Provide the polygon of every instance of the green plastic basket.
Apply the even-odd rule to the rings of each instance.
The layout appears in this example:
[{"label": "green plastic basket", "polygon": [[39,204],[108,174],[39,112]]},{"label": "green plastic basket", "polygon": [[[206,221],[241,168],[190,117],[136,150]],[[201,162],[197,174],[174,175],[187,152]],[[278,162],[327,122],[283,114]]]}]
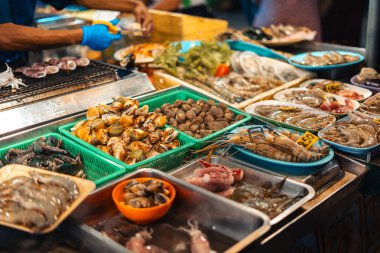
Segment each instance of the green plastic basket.
[{"label": "green plastic basket", "polygon": [[60,133],[78,143],[97,154],[113,162],[122,166],[126,169],[128,173],[133,171],[139,168],[152,168],[160,170],[165,172],[173,169],[181,165],[182,161],[186,154],[188,150],[193,144],[192,142],[181,133],[179,133],[178,138],[180,142],[180,146],[176,148],[160,154],[156,156],[149,159],[144,160],[132,165],[129,165],[117,159],[111,155],[107,154],[94,146],[88,143],[77,137],[71,133],[71,128],[77,123],[70,123],[70,124],[62,126],[59,129]]},{"label": "green plastic basket", "polygon": [[[97,187],[99,187],[108,183],[125,174],[126,170],[121,166],[101,157],[86,149],[69,139],[59,134],[55,133],[51,133],[42,136],[46,138],[50,136],[57,138],[62,140],[63,144],[63,148],[70,152],[70,154],[75,155],[80,154],[82,161],[84,165],[84,170],[87,176],[87,178],[95,183]],[[5,147],[0,149],[0,157],[3,157],[7,151],[11,148],[20,149],[27,149],[33,142],[39,138],[38,136],[37,138],[29,139],[22,142]]]},{"label": "green plastic basket", "polygon": [[[185,100],[189,99],[193,99],[196,101],[202,99],[208,100],[208,97],[200,93],[187,89],[178,88],[162,93],[156,97],[144,100],[140,100],[140,105],[148,105],[150,108],[150,112],[157,108],[160,108],[163,104],[168,103],[172,104],[178,99]],[[220,136],[225,133],[230,131],[243,124],[251,120],[252,117],[248,114],[244,112],[231,107],[227,107],[237,115],[244,115],[243,119],[227,127],[213,133],[202,138],[198,139],[184,133],[184,132],[177,130],[192,142],[194,143],[192,148],[197,150],[202,148],[206,146],[210,143],[210,140],[214,139]],[[219,101],[212,99],[218,103]],[[169,127],[173,126],[167,125]]]}]

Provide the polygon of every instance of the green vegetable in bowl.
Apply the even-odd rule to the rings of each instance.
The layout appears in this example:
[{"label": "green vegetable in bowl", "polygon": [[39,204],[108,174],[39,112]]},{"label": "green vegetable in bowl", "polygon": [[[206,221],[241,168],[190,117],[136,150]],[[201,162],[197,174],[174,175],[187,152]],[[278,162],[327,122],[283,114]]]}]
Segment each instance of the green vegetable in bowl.
[{"label": "green vegetable in bowl", "polygon": [[182,54],[180,53],[181,47],[180,43],[172,45],[160,56],[154,62],[163,68],[171,74],[181,77],[190,78],[212,77],[220,65],[225,64],[229,65],[230,57],[232,55],[232,51],[226,43],[221,43],[214,41],[203,41],[200,46],[191,47],[188,52]]}]

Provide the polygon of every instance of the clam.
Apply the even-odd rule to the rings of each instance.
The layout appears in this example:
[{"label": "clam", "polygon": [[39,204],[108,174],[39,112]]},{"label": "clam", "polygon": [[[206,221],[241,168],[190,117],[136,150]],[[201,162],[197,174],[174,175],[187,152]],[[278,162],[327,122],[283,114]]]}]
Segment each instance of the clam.
[{"label": "clam", "polygon": [[102,144],[106,144],[109,138],[107,132],[107,130],[105,129],[99,129],[98,131],[97,129],[95,136],[96,140],[97,140]]},{"label": "clam", "polygon": [[131,131],[127,130],[125,130],[121,135],[121,139],[125,144],[129,144],[130,143],[132,139],[131,135]]},{"label": "clam", "polygon": [[160,133],[157,131],[153,131],[155,132],[151,132],[148,137],[149,141],[153,144],[155,144],[159,142],[161,137]]},{"label": "clam", "polygon": [[134,122],[133,116],[129,115],[122,115],[119,119],[120,124],[125,128],[132,126]]},{"label": "clam", "polygon": [[91,129],[95,130],[96,131],[100,129],[102,129],[106,128],[106,123],[103,119],[99,118],[96,118],[96,119],[92,121],[90,125]]},{"label": "clam", "polygon": [[137,198],[136,198],[129,200],[126,204],[136,208],[144,208],[151,207],[152,205],[152,201],[150,199],[143,197],[139,197]]},{"label": "clam", "polygon": [[139,128],[144,124],[145,120],[145,116],[139,116],[135,118],[133,123],[133,127],[138,128]]},{"label": "clam", "polygon": [[93,120],[101,116],[100,115],[98,108],[94,107],[91,107],[87,110],[86,115],[87,119],[89,120]]},{"label": "clam", "polygon": [[145,139],[148,135],[149,134],[145,131],[140,129],[133,129],[131,132],[131,134],[132,140],[136,141]]},{"label": "clam", "polygon": [[149,152],[152,147],[151,145],[144,143],[140,141],[134,141],[130,143],[129,147],[131,151],[136,151],[141,150],[145,153]]},{"label": "clam", "polygon": [[178,132],[174,131],[174,129],[172,128],[166,128],[163,133],[163,142],[165,142],[165,143],[173,141],[178,135]]},{"label": "clam", "polygon": [[130,192],[126,192],[123,194],[123,198],[124,202],[127,202],[132,199],[137,197],[136,195]]},{"label": "clam", "polygon": [[124,107],[123,103],[116,101],[117,102],[113,102],[110,106],[110,108],[115,109],[113,110],[121,111]]},{"label": "clam", "polygon": [[165,126],[166,122],[167,121],[166,116],[161,116],[163,115],[156,117],[153,122],[154,126],[158,128],[163,128]]},{"label": "clam", "polygon": [[150,133],[155,131],[156,127],[155,128],[154,124],[150,123],[146,125],[144,124],[142,128],[142,129]]},{"label": "clam", "polygon": [[86,121],[82,120],[80,121],[79,121],[70,129],[72,133],[75,133],[79,127],[83,125]]},{"label": "clam", "polygon": [[142,160],[144,156],[144,152],[141,150],[136,150],[131,152],[130,151],[128,158],[132,158],[135,159],[136,163],[137,162]]},{"label": "clam", "polygon": [[129,98],[126,98],[126,100],[124,104],[124,109],[128,109],[133,106],[137,106],[138,109],[139,105],[139,102],[137,100]]},{"label": "clam", "polygon": [[135,115],[138,116],[144,116],[148,115],[149,111],[149,106],[147,105],[145,105],[140,108],[136,110]]},{"label": "clam", "polygon": [[99,145],[96,147],[107,154],[111,154],[111,152],[109,148],[110,147],[108,147],[104,145]]},{"label": "clam", "polygon": [[119,122],[115,122],[115,123],[111,125],[108,129],[108,134],[113,137],[116,136],[120,136],[123,132],[123,128]]},{"label": "clam", "polygon": [[135,115],[135,113],[138,109],[138,106],[135,104],[132,105],[127,108],[128,107],[124,108],[124,109],[122,113],[122,115]]},{"label": "clam", "polygon": [[149,113],[145,118],[145,121],[143,125],[143,126],[150,123],[153,123],[154,119],[158,116],[158,114],[154,112]]},{"label": "clam", "polygon": [[136,163],[137,162],[136,159],[137,158],[129,157],[123,161],[126,162],[124,163],[131,165]]},{"label": "clam", "polygon": [[167,202],[168,200],[169,202],[169,197],[162,193],[155,193],[154,196],[154,203],[157,205],[163,204]]},{"label": "clam", "polygon": [[164,189],[164,184],[160,181],[154,180],[150,180],[146,182],[145,183],[146,187],[146,191],[153,192],[162,192]]},{"label": "clam", "polygon": [[80,138],[80,139],[84,139],[90,135],[91,130],[90,126],[86,125],[83,124],[83,125],[77,128],[75,132],[76,136]]},{"label": "clam", "polygon": [[117,122],[118,120],[119,122],[120,117],[116,115],[112,114],[103,114],[101,118],[105,121],[107,125],[111,125]]},{"label": "clam", "polygon": [[95,107],[98,109],[100,117],[101,116],[104,114],[110,113],[110,112],[107,105],[101,104]]}]

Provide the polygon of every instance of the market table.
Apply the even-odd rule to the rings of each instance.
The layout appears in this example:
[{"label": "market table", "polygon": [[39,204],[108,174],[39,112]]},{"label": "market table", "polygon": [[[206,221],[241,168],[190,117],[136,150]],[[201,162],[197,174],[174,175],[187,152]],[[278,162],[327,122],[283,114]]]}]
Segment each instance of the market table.
[{"label": "market table", "polygon": [[[348,252],[361,252],[373,247],[372,243],[378,238],[375,229],[369,230],[365,225],[373,218],[370,214],[375,214],[380,202],[374,197],[363,195],[363,182],[366,182],[366,175],[378,169],[380,163],[376,155],[372,157],[371,164],[367,164],[367,159],[350,157],[345,154],[336,153],[336,158],[344,175],[336,179],[324,189],[319,191],[314,199],[305,204],[298,210],[284,220],[273,226],[268,232],[247,248],[244,252],[294,252],[303,247],[309,248],[310,252],[315,252],[318,247],[323,252],[336,252],[344,246],[339,242],[345,242]],[[33,122],[32,126],[24,125],[18,129],[12,129],[6,128],[0,135],[0,147],[38,136],[57,131],[60,126],[76,121],[84,116],[84,107],[90,103],[87,100],[85,106],[77,109],[74,113],[51,118],[47,121]],[[295,52],[311,49],[340,49],[353,50],[365,54],[365,49],[351,48],[322,43],[309,43],[296,46],[291,49]],[[338,224],[342,219],[348,227],[343,235],[350,233],[355,238],[347,242],[344,236],[337,237],[342,228],[333,231],[334,224]],[[346,80],[357,69],[346,72],[326,73],[331,78],[336,78],[342,76]],[[137,96],[138,99],[157,96],[160,92],[153,93]],[[125,85],[123,90],[118,90],[119,94],[111,95],[125,95]],[[90,95],[95,89],[82,92]],[[349,210],[349,218],[344,218]],[[117,248],[109,251],[118,252]],[[0,231],[7,231],[3,227]],[[63,227],[67,227],[68,221]]]}]

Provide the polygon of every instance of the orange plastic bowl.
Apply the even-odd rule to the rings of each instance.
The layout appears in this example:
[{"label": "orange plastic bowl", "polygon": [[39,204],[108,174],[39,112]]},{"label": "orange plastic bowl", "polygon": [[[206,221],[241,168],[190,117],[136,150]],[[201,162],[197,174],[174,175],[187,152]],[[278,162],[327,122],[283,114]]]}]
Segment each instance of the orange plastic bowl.
[{"label": "orange plastic bowl", "polygon": [[[169,210],[172,204],[176,194],[175,188],[170,184],[166,181],[155,178],[134,178],[123,182],[117,185],[114,189],[112,193],[112,197],[115,204],[119,211],[128,219],[132,221],[137,224],[141,224],[141,225],[150,223],[159,219],[165,215]],[[169,190],[170,194],[169,199],[166,203],[156,206],[147,208],[136,208],[125,204],[122,197],[124,192],[123,191],[124,187],[132,180],[137,180],[138,182],[143,183],[149,180],[156,180],[160,181],[164,184],[165,188]]]}]

